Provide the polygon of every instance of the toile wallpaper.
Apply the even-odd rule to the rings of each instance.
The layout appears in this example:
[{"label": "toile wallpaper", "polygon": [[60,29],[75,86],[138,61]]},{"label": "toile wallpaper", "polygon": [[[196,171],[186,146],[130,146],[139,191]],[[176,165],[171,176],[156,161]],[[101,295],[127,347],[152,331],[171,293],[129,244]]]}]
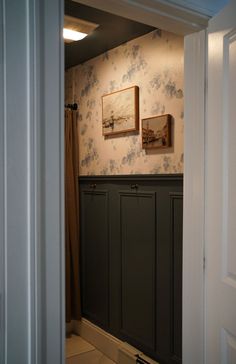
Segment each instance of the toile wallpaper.
[{"label": "toile wallpaper", "polygon": [[[156,30],[143,36],[128,42],[78,66],[68,69],[65,74],[65,103],[77,102],[79,106],[78,117],[79,143],[79,175],[152,174],[183,173],[183,58],[184,54],[183,47],[183,37],[160,30]],[[140,134],[125,134],[114,137],[102,137],[102,95],[135,85],[139,87]],[[161,150],[146,150],[142,149],[141,130],[141,119],[167,113],[173,115],[172,132],[172,147]]]}]

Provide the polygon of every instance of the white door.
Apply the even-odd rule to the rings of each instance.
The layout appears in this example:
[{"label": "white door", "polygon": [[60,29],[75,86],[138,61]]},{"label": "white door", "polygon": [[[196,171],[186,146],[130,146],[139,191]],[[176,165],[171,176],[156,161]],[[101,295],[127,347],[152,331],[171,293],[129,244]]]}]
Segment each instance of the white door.
[{"label": "white door", "polygon": [[215,364],[219,363],[236,364],[236,195],[235,191],[236,185],[236,2],[232,1],[221,13],[209,22],[208,49],[208,87],[206,141],[206,274],[206,289],[205,293],[206,303],[206,340],[205,345],[206,353],[206,364]]}]

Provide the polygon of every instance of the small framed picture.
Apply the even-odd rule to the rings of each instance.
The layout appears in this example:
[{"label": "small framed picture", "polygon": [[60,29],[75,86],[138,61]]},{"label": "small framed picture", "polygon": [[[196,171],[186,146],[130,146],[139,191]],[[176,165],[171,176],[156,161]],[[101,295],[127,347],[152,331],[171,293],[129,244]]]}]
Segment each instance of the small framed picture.
[{"label": "small framed picture", "polygon": [[160,148],[167,148],[171,146],[171,116],[169,113],[164,115],[156,116],[148,118],[142,119],[142,145],[143,149]]},{"label": "small framed picture", "polygon": [[139,88],[136,86],[134,86],[102,96],[102,128],[104,136],[129,132],[134,131],[138,131],[139,127]]}]

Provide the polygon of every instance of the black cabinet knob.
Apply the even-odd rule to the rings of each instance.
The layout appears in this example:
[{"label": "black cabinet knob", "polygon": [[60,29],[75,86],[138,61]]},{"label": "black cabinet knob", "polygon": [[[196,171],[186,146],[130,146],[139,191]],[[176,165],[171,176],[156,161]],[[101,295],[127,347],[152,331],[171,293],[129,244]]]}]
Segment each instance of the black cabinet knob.
[{"label": "black cabinet knob", "polygon": [[96,187],[96,184],[90,184],[90,188],[93,189],[97,188]]}]

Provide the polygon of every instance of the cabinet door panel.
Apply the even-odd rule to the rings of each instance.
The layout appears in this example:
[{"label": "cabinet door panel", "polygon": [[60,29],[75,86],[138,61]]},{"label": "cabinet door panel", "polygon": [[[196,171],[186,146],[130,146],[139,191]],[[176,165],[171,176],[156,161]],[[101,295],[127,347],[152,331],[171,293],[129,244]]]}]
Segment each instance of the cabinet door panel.
[{"label": "cabinet door panel", "polygon": [[120,223],[121,245],[121,331],[124,336],[142,344],[144,346],[153,350],[155,341],[154,337],[155,311],[155,250],[155,193],[140,193],[120,192]]},{"label": "cabinet door panel", "polygon": [[98,324],[105,328],[108,328],[109,314],[109,246],[108,223],[109,219],[108,200],[108,195],[107,191],[88,191],[84,190],[81,195],[81,218],[82,224],[81,228],[82,234],[81,244],[82,262],[82,307],[83,315]]},{"label": "cabinet door panel", "polygon": [[182,247],[183,213],[183,195],[173,194],[171,196],[171,240],[172,260],[171,264],[172,268],[172,287],[171,302],[172,306],[171,313],[171,337],[172,335],[171,344],[171,356],[173,361],[177,363],[181,362],[182,354],[182,255],[183,251]]}]

